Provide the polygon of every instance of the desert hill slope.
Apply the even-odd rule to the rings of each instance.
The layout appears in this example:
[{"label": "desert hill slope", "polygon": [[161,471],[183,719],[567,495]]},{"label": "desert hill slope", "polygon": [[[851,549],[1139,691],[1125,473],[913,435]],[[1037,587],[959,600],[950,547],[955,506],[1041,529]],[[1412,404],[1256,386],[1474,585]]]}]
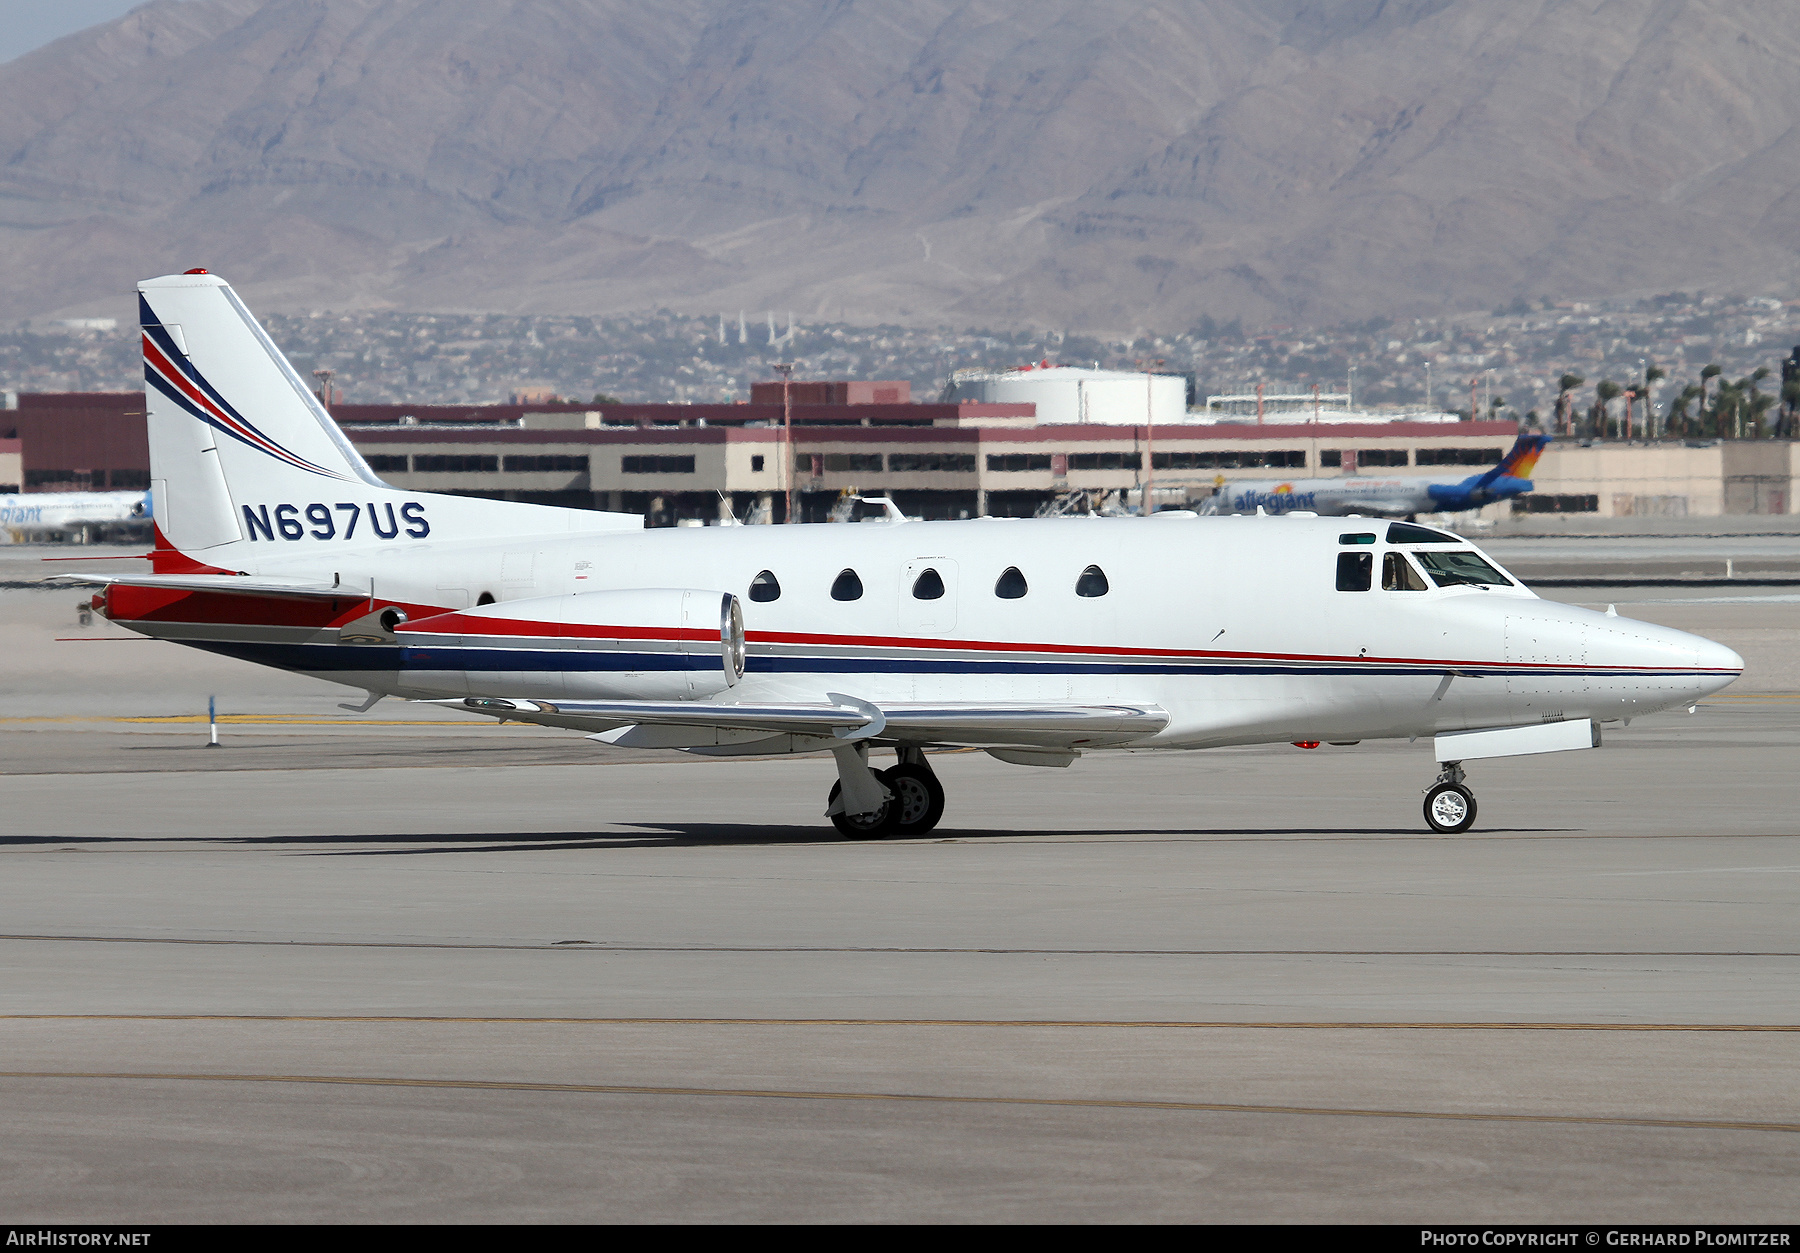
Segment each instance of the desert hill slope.
[{"label": "desert hill slope", "polygon": [[600,312],[659,305],[701,311],[774,308],[834,319],[1029,323],[1089,330],[1185,327],[1204,314],[1259,323],[1443,311],[1502,303],[1516,296],[1702,287],[1792,293],[1800,258],[1800,27],[1785,0],[1504,0],[709,0],[155,0],[127,16],[0,66],[0,313],[21,318],[115,302],[135,277],[200,264],[230,276],[258,306]]}]

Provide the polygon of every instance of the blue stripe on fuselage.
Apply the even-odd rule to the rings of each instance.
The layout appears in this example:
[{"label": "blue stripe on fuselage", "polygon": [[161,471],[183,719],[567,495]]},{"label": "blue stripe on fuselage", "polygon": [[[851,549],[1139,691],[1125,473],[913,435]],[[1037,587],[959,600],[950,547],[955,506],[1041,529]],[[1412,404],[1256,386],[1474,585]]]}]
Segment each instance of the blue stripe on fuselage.
[{"label": "blue stripe on fuselage", "polygon": [[[533,673],[713,671],[720,665],[719,658],[702,654],[642,653],[315,644],[280,644],[220,641],[178,641],[210,652],[288,670],[313,673],[342,672],[452,671]],[[753,655],[747,658],[747,670],[754,673],[1062,674],[1095,675],[1276,675],[1295,676],[1442,675],[1449,669],[1470,677],[1501,677],[1523,673],[1514,669],[1422,664],[1180,660],[1075,662],[1060,659],[1041,662],[981,659]],[[1585,677],[1676,677],[1713,672],[1672,670],[1646,673],[1573,667],[1566,670],[1533,670],[1522,672],[1538,678]]]}]

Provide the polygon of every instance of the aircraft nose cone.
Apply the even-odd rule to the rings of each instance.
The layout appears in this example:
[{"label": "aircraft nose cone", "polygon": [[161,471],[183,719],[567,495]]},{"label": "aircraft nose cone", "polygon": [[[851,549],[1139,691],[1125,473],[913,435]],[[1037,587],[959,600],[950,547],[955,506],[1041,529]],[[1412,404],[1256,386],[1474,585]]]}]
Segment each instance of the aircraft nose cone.
[{"label": "aircraft nose cone", "polygon": [[1740,676],[1744,666],[1743,658],[1731,648],[1703,637],[1695,636],[1696,665],[1708,674],[1706,690],[1708,694],[1722,689]]}]

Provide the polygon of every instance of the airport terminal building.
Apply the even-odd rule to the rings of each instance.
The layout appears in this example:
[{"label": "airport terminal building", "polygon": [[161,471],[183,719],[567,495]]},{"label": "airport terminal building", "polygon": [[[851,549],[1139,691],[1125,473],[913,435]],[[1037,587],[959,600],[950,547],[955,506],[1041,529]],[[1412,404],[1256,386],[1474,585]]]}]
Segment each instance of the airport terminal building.
[{"label": "airport terminal building", "polygon": [[[1071,492],[1139,492],[1150,478],[1158,508],[1197,505],[1231,479],[1474,473],[1497,462],[1516,435],[1505,422],[1069,424],[1040,424],[1034,403],[910,403],[900,385],[795,383],[790,396],[791,441],[777,384],[742,404],[333,405],[333,414],[376,472],[394,485],[422,490],[640,513],[654,526],[717,523],[726,513],[742,521],[785,521],[790,491],[799,520],[823,521],[843,494],[891,495],[907,514],[930,519],[1033,515]],[[1535,469],[1536,492],[1511,508],[1609,516],[1793,512],[1800,457],[1788,441],[1553,445]],[[0,418],[0,473],[10,467],[23,491],[114,490],[149,486],[142,393],[24,393]]]}]

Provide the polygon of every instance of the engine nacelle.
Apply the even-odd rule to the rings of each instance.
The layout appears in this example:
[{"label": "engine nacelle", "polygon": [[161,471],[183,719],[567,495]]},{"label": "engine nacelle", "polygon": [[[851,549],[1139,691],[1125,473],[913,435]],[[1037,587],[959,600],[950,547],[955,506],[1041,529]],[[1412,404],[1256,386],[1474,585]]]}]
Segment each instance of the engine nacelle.
[{"label": "engine nacelle", "polygon": [[692,699],[714,695],[736,684],[746,668],[743,620],[738,599],[730,593],[689,589],[635,589],[591,592],[501,602],[398,624],[393,633],[406,651],[403,676],[407,687],[477,695],[554,699]]}]

